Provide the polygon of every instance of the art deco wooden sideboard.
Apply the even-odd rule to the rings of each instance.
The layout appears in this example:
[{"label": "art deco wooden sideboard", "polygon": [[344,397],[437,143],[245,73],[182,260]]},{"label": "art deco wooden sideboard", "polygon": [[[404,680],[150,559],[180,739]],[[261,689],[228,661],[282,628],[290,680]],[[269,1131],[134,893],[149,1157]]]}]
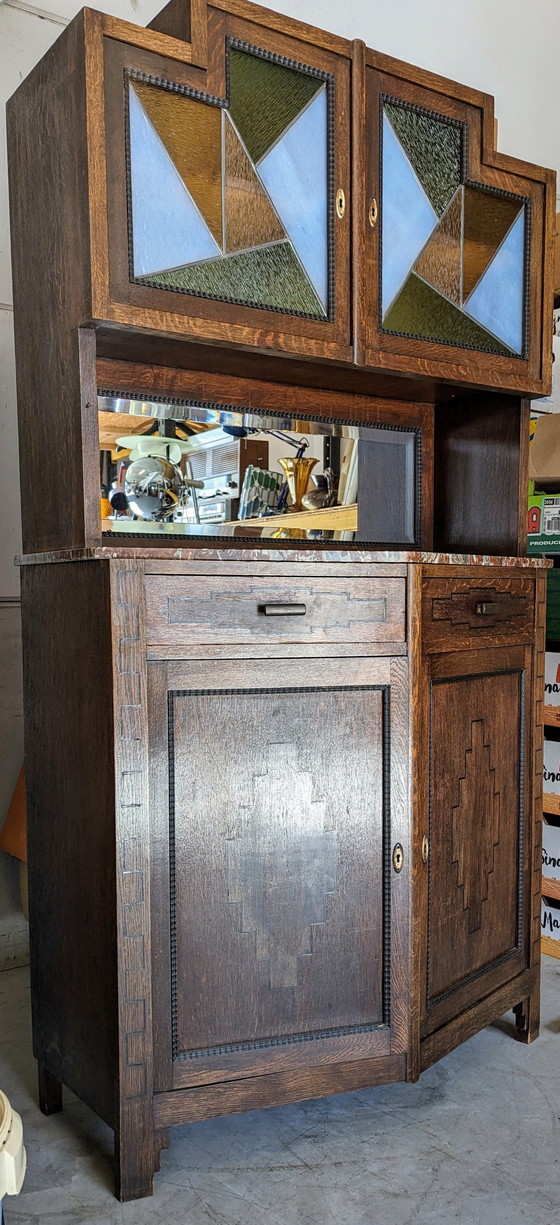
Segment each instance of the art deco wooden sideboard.
[{"label": "art deco wooden sideboard", "polygon": [[524,557],[529,398],[549,390],[554,174],[495,152],[492,98],[240,0],[173,0],[147,30],[84,9],[13,96],[8,116],[24,549],[22,563],[34,1044],[43,1111],[59,1110],[66,1084],[115,1129],[116,1192],[122,1200],[148,1195],[171,1124],[409,1079],[511,1007],[525,1042],[538,1035],[540,840],[545,564]]}]

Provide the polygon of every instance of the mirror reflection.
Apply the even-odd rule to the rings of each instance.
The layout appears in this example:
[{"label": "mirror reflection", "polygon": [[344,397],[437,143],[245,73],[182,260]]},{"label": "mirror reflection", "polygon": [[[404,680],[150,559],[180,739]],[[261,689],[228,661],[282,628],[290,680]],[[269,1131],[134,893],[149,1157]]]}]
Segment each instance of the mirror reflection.
[{"label": "mirror reflection", "polygon": [[232,536],[248,539],[301,539],[390,545],[413,544],[418,540],[420,437],[419,429],[320,419],[297,419],[271,413],[247,412],[214,405],[144,401],[102,395],[98,396],[102,522],[103,532],[115,535]]}]

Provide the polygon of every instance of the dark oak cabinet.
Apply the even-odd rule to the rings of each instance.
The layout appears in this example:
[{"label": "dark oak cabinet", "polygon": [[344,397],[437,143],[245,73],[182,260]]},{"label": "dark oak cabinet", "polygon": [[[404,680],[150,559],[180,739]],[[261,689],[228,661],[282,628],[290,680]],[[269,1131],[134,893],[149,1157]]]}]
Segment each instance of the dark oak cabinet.
[{"label": "dark oak cabinet", "polygon": [[492,98],[241,0],[173,0],[146,30],[85,8],[10,100],[8,126],[24,557],[22,564],[33,1030],[42,1111],[59,1110],[66,1085],[114,1129],[116,1192],[122,1201],[149,1195],[171,1125],[408,1079],[513,1007],[521,1040],[535,1039],[539,1027],[540,839],[546,562],[525,557],[529,397],[550,389],[554,174],[496,153]]}]

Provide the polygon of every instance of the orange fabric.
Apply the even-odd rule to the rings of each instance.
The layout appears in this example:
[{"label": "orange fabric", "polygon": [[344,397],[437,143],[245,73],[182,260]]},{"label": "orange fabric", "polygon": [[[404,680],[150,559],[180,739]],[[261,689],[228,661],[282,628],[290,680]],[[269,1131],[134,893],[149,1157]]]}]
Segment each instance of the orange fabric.
[{"label": "orange fabric", "polygon": [[0,834],[0,848],[20,860],[27,863],[26,825],[25,766],[22,766],[18,778],[3,828]]}]

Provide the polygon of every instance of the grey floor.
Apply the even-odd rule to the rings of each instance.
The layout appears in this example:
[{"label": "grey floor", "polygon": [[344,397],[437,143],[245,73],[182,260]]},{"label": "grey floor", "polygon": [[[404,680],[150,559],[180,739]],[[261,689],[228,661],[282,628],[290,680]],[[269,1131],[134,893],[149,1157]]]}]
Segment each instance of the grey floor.
[{"label": "grey floor", "polygon": [[0,974],[0,1085],[23,1118],[29,1169],[21,1196],[4,1199],[6,1225],[49,1222],[53,1225],[143,1225],[332,1225],[515,1225],[556,1225],[560,1216],[560,961],[543,957],[543,1021],[540,1041],[528,1048],[512,1039],[511,1017],[501,1019],[426,1073],[415,1086],[396,1085],[174,1129],[170,1149],[164,1153],[153,1199],[120,1206],[111,1193],[111,1132],[69,1093],[63,1113],[46,1119],[38,1111],[35,1094],[35,1069],[30,1048],[28,971],[18,968]]}]

